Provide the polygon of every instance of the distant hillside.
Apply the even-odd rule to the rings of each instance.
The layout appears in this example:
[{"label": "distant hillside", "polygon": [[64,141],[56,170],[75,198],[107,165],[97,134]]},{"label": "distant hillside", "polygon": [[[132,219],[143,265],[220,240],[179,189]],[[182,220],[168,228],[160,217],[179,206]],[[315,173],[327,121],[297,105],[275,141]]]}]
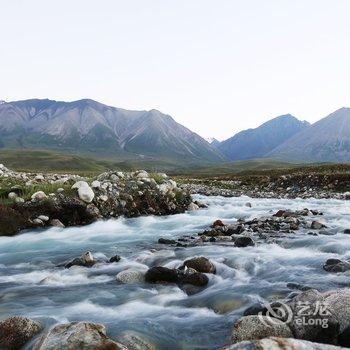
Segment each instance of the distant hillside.
[{"label": "distant hillside", "polygon": [[175,160],[184,163],[204,164],[223,161],[223,155],[202,138],[177,122],[171,117],[156,110],[146,111],[132,111],[108,106],[92,100],[87,99],[71,102],[33,99],[21,101],[0,103],[0,148],[31,149],[40,149],[53,150],[81,155],[110,157],[114,159],[128,159]]},{"label": "distant hillside", "polygon": [[267,155],[270,157],[295,161],[312,162],[350,162],[350,108],[342,108],[317,122],[288,140],[272,151]]},{"label": "distant hillside", "polygon": [[305,121],[301,121],[289,114],[272,119],[266,122],[257,128],[245,130],[238,133],[232,137],[222,142],[217,146],[219,150],[231,160],[235,161],[240,160],[259,158],[266,156],[269,152],[302,130],[307,129],[310,124]]}]

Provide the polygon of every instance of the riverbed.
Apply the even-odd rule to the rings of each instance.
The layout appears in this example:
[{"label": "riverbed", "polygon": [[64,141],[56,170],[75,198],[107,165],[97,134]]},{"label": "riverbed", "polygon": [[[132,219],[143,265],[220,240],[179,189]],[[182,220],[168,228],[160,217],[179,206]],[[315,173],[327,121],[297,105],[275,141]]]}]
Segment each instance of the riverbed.
[{"label": "riverbed", "polygon": [[[350,229],[350,202],[332,199],[292,199],[254,199],[242,196],[238,198],[208,197],[196,195],[196,199],[208,205],[208,208],[182,214],[161,217],[151,216],[128,219],[123,218],[97,222],[88,226],[29,231],[14,237],[0,237],[0,320],[14,314],[40,320],[47,326],[57,323],[80,320],[103,323],[107,328],[107,335],[115,340],[124,331],[134,330],[140,333],[159,349],[215,349],[228,344],[233,323],[252,303],[284,297],[293,292],[286,284],[292,282],[313,287],[321,291],[350,286],[350,273],[332,274],[321,269],[327,258],[350,259],[350,236],[343,233],[344,229]],[[331,235],[311,236],[305,228],[280,239],[273,243],[259,242],[256,246],[239,248],[219,243],[213,243],[187,248],[165,246],[157,243],[159,238],[178,238],[184,235],[196,235],[218,218],[229,224],[240,218],[248,219],[272,214],[280,209],[300,209],[304,208],[315,209],[324,213],[320,220],[326,224]],[[208,274],[209,282],[208,287],[199,293],[190,296],[175,285],[123,284],[116,281],[117,273],[130,267],[145,271],[151,266],[158,265],[176,268],[187,258],[200,255],[207,257],[216,265],[217,274]],[[121,262],[110,264],[98,264],[91,268],[76,267],[68,269],[56,266],[90,250],[99,260],[107,260],[116,253],[122,257]],[[251,203],[251,207],[246,206],[247,201]]]}]

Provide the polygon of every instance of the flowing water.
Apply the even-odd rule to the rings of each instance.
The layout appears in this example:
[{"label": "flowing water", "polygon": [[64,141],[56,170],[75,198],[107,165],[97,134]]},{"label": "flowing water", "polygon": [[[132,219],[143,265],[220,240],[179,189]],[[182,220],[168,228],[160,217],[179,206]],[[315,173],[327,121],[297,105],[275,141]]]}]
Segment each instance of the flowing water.
[{"label": "flowing water", "polygon": [[[349,286],[349,274],[331,274],[323,271],[322,266],[326,259],[332,257],[343,259],[350,258],[350,237],[342,233],[345,228],[350,228],[350,202],[335,200],[306,200],[231,198],[196,196],[198,200],[208,204],[208,208],[194,212],[164,217],[146,217],[101,221],[88,226],[62,229],[54,228],[43,231],[30,231],[14,237],[0,237],[0,319],[13,315],[21,315],[41,320],[46,326],[74,320],[86,320],[105,324],[110,338],[117,338],[120,333],[126,330],[132,330],[142,333],[160,349],[215,349],[228,343],[233,323],[251,303],[282,297],[292,292],[286,285],[290,281],[325,290]],[[280,209],[301,209],[305,208],[322,210],[325,215],[321,218],[335,235],[310,236],[303,230],[294,233],[274,244],[261,243],[254,247],[239,248],[212,243],[207,245],[188,248],[173,248],[156,244],[159,237],[173,238],[202,231],[216,219],[221,219],[227,223],[233,223],[239,218],[252,218],[270,214]],[[200,293],[189,296],[176,286],[139,284],[127,285],[117,282],[115,277],[118,272],[130,267],[145,270],[154,264],[177,268],[185,258],[202,255],[211,259],[217,267],[217,275],[208,275],[210,279],[208,287]],[[89,269],[81,268],[63,269],[54,266],[80,255],[89,249],[97,258],[106,259],[118,253],[124,258],[118,263],[99,265]],[[252,202],[252,208],[245,206],[246,201]]]}]

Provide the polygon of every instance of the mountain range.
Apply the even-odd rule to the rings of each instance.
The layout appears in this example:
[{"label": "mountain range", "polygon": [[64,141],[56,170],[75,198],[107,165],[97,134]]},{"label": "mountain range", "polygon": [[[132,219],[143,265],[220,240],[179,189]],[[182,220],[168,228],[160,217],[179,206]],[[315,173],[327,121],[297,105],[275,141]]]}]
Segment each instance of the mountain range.
[{"label": "mountain range", "polygon": [[88,99],[71,102],[67,102],[48,100],[33,99],[21,101],[0,103],[0,148],[40,149],[52,149],[71,153],[123,159],[134,159],[141,158],[174,160],[186,163],[209,163],[222,161],[226,159],[219,151],[198,135],[176,122],[173,118],[154,109],[149,111],[132,111],[113,107]]},{"label": "mountain range", "polygon": [[12,102],[0,101],[0,149],[54,150],[65,153],[124,161],[137,160],[165,161],[180,165],[203,165],[242,160],[269,158],[292,162],[350,162],[350,108],[342,108],[311,125],[305,121],[301,121],[289,114],[284,115],[271,119],[255,129],[244,130],[221,142],[213,138],[206,140],[177,122],[172,117],[154,109],[147,111],[133,111],[109,106],[89,99],[67,102],[44,99],[32,99]]},{"label": "mountain range", "polygon": [[283,115],[268,121],[255,129],[250,129],[239,132],[232,137],[220,143],[215,145],[224,155],[232,161],[259,158],[265,157],[274,149],[286,141],[294,135],[309,127],[309,123],[305,121],[301,121],[289,114],[287,115]]}]

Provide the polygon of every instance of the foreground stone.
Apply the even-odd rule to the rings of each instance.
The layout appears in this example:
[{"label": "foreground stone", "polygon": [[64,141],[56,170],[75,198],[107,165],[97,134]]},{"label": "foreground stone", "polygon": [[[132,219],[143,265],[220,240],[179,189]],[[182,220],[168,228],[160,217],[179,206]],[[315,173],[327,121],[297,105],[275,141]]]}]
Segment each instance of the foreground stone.
[{"label": "foreground stone", "polygon": [[264,316],[250,315],[252,316],[245,316],[239,319],[234,325],[231,338],[232,342],[236,343],[247,340],[252,340],[261,339],[273,336],[286,338],[293,337],[292,333],[289,327],[284,323],[280,320]]},{"label": "foreground stone", "polygon": [[118,336],[118,341],[125,345],[125,347],[126,345],[128,350],[153,350],[157,349],[155,347],[146,337],[139,333],[134,331],[126,331],[124,332]]},{"label": "foreground stone", "polygon": [[201,257],[197,257],[187,260],[184,262],[184,266],[195,269],[198,272],[207,273],[211,273],[215,274],[216,273],[216,269],[214,264],[208,259],[202,256]]},{"label": "foreground stone", "polygon": [[58,350],[60,349],[69,350],[127,350],[127,348],[121,344],[113,341],[106,336],[106,330],[104,325],[84,322],[74,322],[70,323],[57,325],[50,329],[36,344],[32,350]]},{"label": "foreground stone", "polygon": [[26,317],[14,316],[0,322],[0,350],[19,350],[30,340],[42,330],[43,328],[41,324]]},{"label": "foreground stone", "polygon": [[251,341],[246,341],[240,342],[234,345],[225,348],[222,350],[340,350],[345,348],[337,346],[323,344],[317,343],[301,340],[290,338],[271,337],[259,340]]}]

